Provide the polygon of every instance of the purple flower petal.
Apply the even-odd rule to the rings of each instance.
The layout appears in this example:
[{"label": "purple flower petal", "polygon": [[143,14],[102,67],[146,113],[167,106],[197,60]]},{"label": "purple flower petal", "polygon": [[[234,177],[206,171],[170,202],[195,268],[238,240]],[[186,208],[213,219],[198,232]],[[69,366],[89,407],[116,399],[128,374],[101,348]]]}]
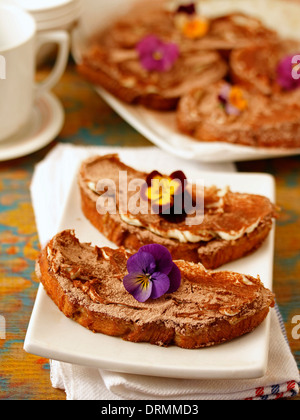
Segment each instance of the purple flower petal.
[{"label": "purple flower petal", "polygon": [[159,273],[155,273],[151,276],[152,286],[152,292],[150,298],[155,299],[159,298],[162,296],[169,290],[170,286],[170,281],[169,277],[165,274]]},{"label": "purple flower petal", "polygon": [[138,253],[130,257],[127,262],[127,269],[129,273],[151,274],[153,274],[156,270],[157,272],[156,265],[155,256],[148,252],[138,252]]},{"label": "purple flower petal", "polygon": [[196,13],[196,7],[194,3],[192,3],[190,4],[182,5],[178,7],[177,12],[178,13],[184,13],[190,15],[192,15]]},{"label": "purple flower petal", "polygon": [[181,196],[184,192],[186,187],[186,183],[187,179],[185,174],[181,171],[174,171],[170,176],[170,177],[174,182],[174,180],[178,181],[178,186],[176,190],[175,188],[174,195],[181,194]]},{"label": "purple flower petal", "polygon": [[241,114],[241,111],[237,108],[229,103],[227,103],[225,107],[226,113],[229,115],[233,115],[237,116]]},{"label": "purple flower petal", "polygon": [[173,267],[170,273],[169,272],[170,285],[169,290],[168,288],[167,293],[172,293],[176,292],[179,288],[181,284],[181,272],[180,270],[175,263],[173,263]]},{"label": "purple flower petal", "polygon": [[162,54],[163,54],[162,65],[162,71],[168,71],[172,68],[174,63],[176,62],[179,57],[179,49],[177,45],[173,43],[164,44]]},{"label": "purple flower petal", "polygon": [[142,303],[146,302],[150,298],[152,291],[153,284],[149,277],[142,275],[138,272],[139,273],[130,273],[124,277],[123,282],[125,289],[138,301]]},{"label": "purple flower petal", "polygon": [[146,181],[148,187],[151,187],[152,186],[152,182],[155,177],[159,177],[161,178],[164,176],[161,173],[155,170],[155,171],[152,172],[147,176]]},{"label": "purple flower petal", "polygon": [[137,50],[142,57],[145,56],[149,55],[149,51],[153,52],[154,51],[161,46],[161,42],[159,38],[154,35],[148,35],[139,42],[137,46]]},{"label": "purple flower petal", "polygon": [[222,102],[222,103],[226,104],[229,99],[230,92],[231,88],[229,84],[224,84],[221,89],[220,91],[219,98]]},{"label": "purple flower petal", "polygon": [[166,293],[171,293],[175,291],[179,288],[181,280],[181,273],[177,266],[173,262],[172,257],[168,249],[161,245],[155,244],[151,244],[140,248],[139,252],[131,257],[129,259],[127,263],[128,275],[124,277],[123,282],[125,288],[134,298],[140,302],[146,302],[149,298],[156,299],[162,296]]},{"label": "purple flower petal", "polygon": [[160,61],[154,60],[152,56],[148,55],[148,56],[141,57],[141,63],[143,67],[144,68],[149,71],[162,71],[162,65]]},{"label": "purple flower petal", "polygon": [[146,252],[152,255],[155,261],[156,265],[156,270],[154,271],[164,274],[168,275],[171,271],[173,267],[173,262],[172,257],[168,249],[161,245],[157,244],[152,244],[141,247],[137,255],[139,255],[142,251],[142,253]]}]

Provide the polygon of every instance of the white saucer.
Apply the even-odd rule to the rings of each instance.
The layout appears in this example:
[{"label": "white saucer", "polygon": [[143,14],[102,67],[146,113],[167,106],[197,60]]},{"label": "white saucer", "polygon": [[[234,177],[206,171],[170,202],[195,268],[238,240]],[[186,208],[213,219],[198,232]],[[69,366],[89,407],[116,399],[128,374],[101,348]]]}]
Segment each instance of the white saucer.
[{"label": "white saucer", "polygon": [[4,141],[0,142],[0,161],[5,161],[25,156],[35,152],[41,149],[50,143],[60,132],[64,123],[64,110],[59,100],[51,93],[46,93],[37,99],[35,103],[30,121],[27,124],[21,131],[8,139]]}]

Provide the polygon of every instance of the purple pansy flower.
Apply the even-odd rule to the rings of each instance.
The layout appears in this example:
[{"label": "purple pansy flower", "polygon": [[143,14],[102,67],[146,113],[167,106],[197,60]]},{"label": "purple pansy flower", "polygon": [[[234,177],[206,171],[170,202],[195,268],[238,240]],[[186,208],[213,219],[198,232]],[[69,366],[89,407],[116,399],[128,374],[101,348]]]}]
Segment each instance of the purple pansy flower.
[{"label": "purple pansy flower", "polygon": [[222,105],[223,107],[224,105],[225,110],[228,115],[239,115],[240,113],[240,111],[236,108],[230,104],[229,98],[231,87],[230,85],[226,84],[224,85],[223,85],[219,94],[219,100]]},{"label": "purple pansy flower", "polygon": [[125,289],[139,302],[146,302],[149,298],[156,299],[162,296],[166,293],[172,293],[179,289],[181,282],[181,273],[179,269],[173,261],[170,253],[164,246],[156,244],[143,246],[136,255],[134,255],[129,258],[127,264],[127,269],[129,274],[124,277],[123,282]]},{"label": "purple pansy flower", "polygon": [[295,65],[293,61],[295,55],[291,55],[282,59],[279,63],[277,69],[277,83],[285,90],[289,91],[294,90],[300,88],[300,79],[293,77],[293,69]]},{"label": "purple pansy flower", "polygon": [[137,50],[139,54],[141,64],[146,70],[151,71],[165,72],[170,70],[179,57],[179,49],[177,45],[173,43],[166,43],[161,40],[157,37],[153,35],[149,35],[144,38],[139,42],[137,46]]}]

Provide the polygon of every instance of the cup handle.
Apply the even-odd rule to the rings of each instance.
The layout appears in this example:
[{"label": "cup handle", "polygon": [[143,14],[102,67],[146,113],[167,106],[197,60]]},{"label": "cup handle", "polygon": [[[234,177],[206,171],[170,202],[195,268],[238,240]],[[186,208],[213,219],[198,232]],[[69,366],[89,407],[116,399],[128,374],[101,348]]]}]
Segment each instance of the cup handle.
[{"label": "cup handle", "polygon": [[69,56],[70,37],[67,31],[50,31],[38,35],[37,40],[37,51],[45,44],[49,43],[53,43],[58,44],[59,47],[57,59],[53,69],[49,76],[43,81],[35,84],[36,96],[40,95],[48,91],[48,92],[58,83],[66,68]]}]

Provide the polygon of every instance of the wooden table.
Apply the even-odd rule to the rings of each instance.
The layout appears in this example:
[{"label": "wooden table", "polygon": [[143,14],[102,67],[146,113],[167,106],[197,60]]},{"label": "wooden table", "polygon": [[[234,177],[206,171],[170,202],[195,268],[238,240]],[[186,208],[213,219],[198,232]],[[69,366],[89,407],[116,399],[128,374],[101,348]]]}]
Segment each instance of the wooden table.
[{"label": "wooden table", "polygon": [[[52,388],[49,376],[49,360],[26,354],[23,349],[23,343],[34,302],[38,285],[34,272],[35,260],[39,251],[39,244],[29,188],[35,164],[42,160],[58,141],[81,145],[152,146],[149,142],[133,129],[111,110],[99,97],[90,86],[79,78],[71,61],[68,69],[55,91],[66,111],[66,120],[62,131],[57,139],[46,148],[30,156],[0,164],[0,316],[6,319],[6,338],[0,340],[0,399],[11,400],[65,400],[65,393]],[[277,183],[277,204],[282,207],[282,213],[277,223],[276,234],[276,244],[274,271],[274,287],[279,307],[283,316],[291,348],[300,368],[300,339],[293,338],[293,317],[300,314],[300,156],[287,158],[237,164],[240,171],[269,173],[275,176]],[[40,70],[40,77],[44,76],[48,69]]]}]

